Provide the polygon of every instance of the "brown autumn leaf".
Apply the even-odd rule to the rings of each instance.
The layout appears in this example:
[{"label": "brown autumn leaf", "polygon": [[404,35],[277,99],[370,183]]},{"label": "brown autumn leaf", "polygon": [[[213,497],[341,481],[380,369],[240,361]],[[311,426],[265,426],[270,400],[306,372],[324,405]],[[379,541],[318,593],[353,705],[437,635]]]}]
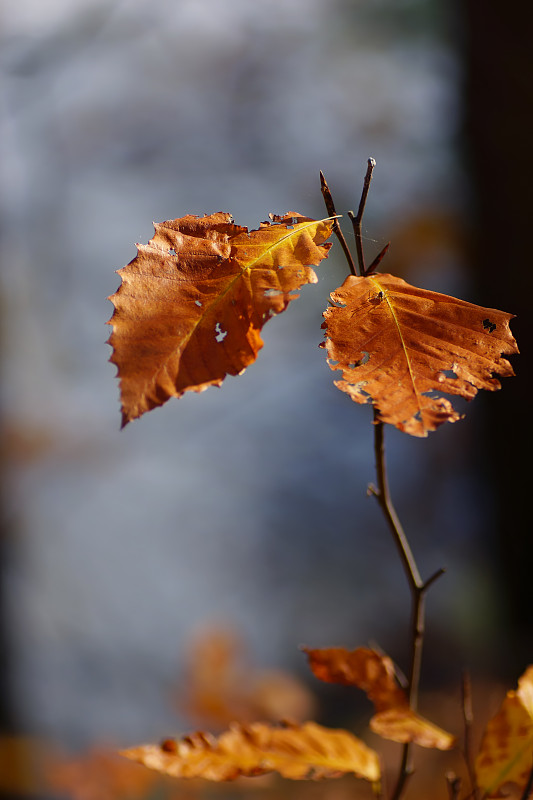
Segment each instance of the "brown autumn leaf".
[{"label": "brown autumn leaf", "polygon": [[407,706],[400,706],[377,713],[370,721],[370,729],[382,737],[400,743],[406,743],[411,742],[423,747],[441,750],[451,750],[455,745],[456,741],[455,737],[416,713]]},{"label": "brown autumn leaf", "polygon": [[294,725],[274,726],[266,724],[234,725],[217,738],[199,731],[181,740],[167,740],[160,745],[145,745],[125,750],[121,754],[150,768],[174,777],[185,778],[199,777],[214,781],[233,780],[240,776],[256,776],[275,771],[284,777],[295,780],[334,778],[351,773],[374,783],[380,779],[380,768],[377,754],[361,741],[347,731],[328,729],[313,722],[307,722],[300,726]]},{"label": "brown autumn leaf", "polygon": [[308,657],[311,670],[318,679],[326,682],[358,687],[363,690],[374,705],[377,712],[404,705],[408,705],[406,696],[396,681],[394,664],[388,656],[383,655],[372,649],[363,647],[350,651],[339,647],[335,648],[314,649],[302,648]]},{"label": "brown autumn leaf", "polygon": [[485,797],[502,797],[500,790],[507,783],[516,784],[520,791],[524,790],[533,767],[533,665],[531,665],[519,680],[517,690],[508,692],[498,712],[488,723],[485,729],[475,767],[477,782]]},{"label": "brown autumn leaf", "polygon": [[178,710],[186,715],[193,723],[221,730],[236,719],[242,722],[253,721],[249,717],[248,699],[244,684],[249,672],[244,665],[242,641],[228,629],[218,627],[201,631],[187,647],[183,679],[180,684],[177,700]]},{"label": "brown autumn leaf", "polygon": [[121,391],[123,426],[144,413],[189,390],[198,392],[214,385],[219,386],[227,375],[237,375],[254,362],[263,343],[259,332],[270,317],[285,310],[303,285],[318,281],[311,265],[318,265],[327,255],[330,244],[323,244],[331,233],[331,220],[316,221],[292,212],[283,217],[273,216],[255,231],[234,224],[229,214],[220,212],[201,218],[192,215],[154,225],[156,233],[147,245],[137,245],[138,254],[128,265],[117,272],[122,278],[121,288],[109,298],[116,308],[109,323],[114,328],[108,342],[113,346],[111,361],[117,365]]},{"label": "brown autumn leaf", "polygon": [[310,649],[304,648],[313,674],[322,681],[361,688],[374,705],[376,713],[370,722],[371,729],[384,738],[403,743],[412,742],[424,747],[445,750],[451,749],[455,744],[455,738],[448,733],[411,710],[407,696],[397,683],[393,662],[389,657],[369,648],[362,647],[352,651],[341,648]]},{"label": "brown autumn leaf", "polygon": [[102,748],[96,748],[82,756],[56,758],[49,763],[46,772],[46,788],[75,800],[141,800],[148,797],[159,777],[147,772],[137,765],[128,763],[118,757],[115,752]]},{"label": "brown autumn leaf", "polygon": [[51,747],[42,739],[27,736],[2,734],[0,738],[0,798],[31,796],[37,797],[42,787],[43,777],[47,763],[51,756]]},{"label": "brown autumn leaf", "polygon": [[366,277],[349,276],[341,287],[331,294],[333,305],[324,313],[328,362],[332,370],[342,370],[343,378],[334,384],[358,403],[372,402],[378,410],[379,419],[415,436],[423,437],[443,423],[457,421],[461,416],[442,394],[457,395],[471,401],[479,389],[497,390],[501,386],[495,375],[506,377],[515,374],[510,364],[501,354],[518,353],[518,348],[509,328],[509,322],[513,315],[498,310],[485,308],[442,294],[417,288],[392,275],[380,274]]}]

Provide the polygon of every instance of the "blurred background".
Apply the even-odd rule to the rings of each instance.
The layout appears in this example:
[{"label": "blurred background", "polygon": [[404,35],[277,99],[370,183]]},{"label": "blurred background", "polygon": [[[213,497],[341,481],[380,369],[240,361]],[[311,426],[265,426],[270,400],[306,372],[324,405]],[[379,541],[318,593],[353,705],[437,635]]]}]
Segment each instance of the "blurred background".
[{"label": "blurred background", "polygon": [[[338,244],[318,269],[319,283],[264,329],[265,346],[254,366],[219,389],[175,400],[119,431],[118,387],[106,342],[118,269],[135,257],[134,243],[151,239],[152,221],[228,210],[238,223],[254,228],[272,212],[325,216],[317,172],[324,170],[340,214],[357,207],[368,156],[378,161],[364,219],[365,248],[370,260],[390,239],[392,247],[382,267],[424,287],[518,314],[513,328],[524,356],[513,362],[518,375],[496,395],[476,399],[463,422],[442,428],[424,442],[387,430],[390,487],[424,577],[445,565],[448,573],[430,591],[423,681],[429,686],[458,686],[462,667],[514,682],[532,656],[531,522],[527,503],[531,433],[525,414],[528,368],[532,157],[530,7],[523,2],[511,16],[493,0],[299,0],[259,3],[248,0],[4,0],[0,13],[1,59],[1,471],[0,720],[3,730],[30,734],[80,750],[102,740],[127,745],[187,729],[189,720],[168,702],[196,631],[213,624],[239,631],[258,664],[290,670],[310,683],[298,645],[356,647],[372,640],[407,668],[410,595],[389,533],[365,487],[374,477],[371,413],[337,390],[321,349],[321,316],[330,293],[348,273]],[[323,694],[323,719],[338,721],[343,712]]]}]

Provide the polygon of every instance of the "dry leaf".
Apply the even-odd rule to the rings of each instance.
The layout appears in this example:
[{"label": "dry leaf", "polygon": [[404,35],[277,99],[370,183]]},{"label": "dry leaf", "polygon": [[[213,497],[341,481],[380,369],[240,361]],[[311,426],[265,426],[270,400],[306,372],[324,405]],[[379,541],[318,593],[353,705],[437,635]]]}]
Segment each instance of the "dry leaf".
[{"label": "dry leaf", "polygon": [[322,681],[357,687],[363,690],[374,705],[377,713],[370,721],[370,726],[373,731],[383,737],[400,743],[413,742],[420,746],[445,750],[451,749],[456,742],[453,736],[422,717],[409,708],[408,698],[396,682],[394,665],[389,657],[369,648],[359,648],[353,651],[349,651],[343,648],[309,649],[304,648],[314,675]]},{"label": "dry leaf", "polygon": [[380,420],[394,425],[408,434],[423,437],[443,423],[456,421],[461,417],[441,394],[459,395],[470,401],[480,389],[497,390],[501,385],[494,375],[506,377],[514,374],[512,367],[502,354],[518,353],[518,349],[509,328],[509,322],[513,315],[493,309],[484,308],[446,295],[417,288],[392,275],[382,274],[369,277],[348,277],[341,288],[331,294],[333,305],[324,312],[328,361],[330,368],[342,370],[343,378],[334,384],[358,403],[372,402],[377,407]]},{"label": "dry leaf", "polygon": [[400,743],[413,742],[422,747],[443,750],[449,750],[453,748],[456,742],[455,737],[422,717],[407,707],[400,707],[380,712],[373,717],[370,722],[370,728],[381,737]]},{"label": "dry leaf", "polygon": [[254,231],[233,224],[229,214],[221,212],[200,218],[192,215],[155,225],[155,235],[147,245],[137,245],[139,255],[117,273],[123,278],[120,288],[109,298],[116,307],[110,323],[114,328],[109,340],[113,348],[111,361],[117,365],[121,391],[123,425],[174,396],[178,397],[188,390],[201,391],[212,385],[221,385],[226,375],[237,375],[254,361],[263,343],[259,333],[271,315],[281,313],[298,294],[295,290],[318,279],[309,265],[317,265],[326,257],[330,245],[324,243],[331,233],[331,220],[315,221],[295,213],[273,218]]},{"label": "dry leaf", "polygon": [[46,778],[47,788],[76,800],[141,800],[148,797],[157,777],[133,764],[129,764],[118,758],[116,753],[105,749],[96,749],[78,758],[69,758],[57,759],[49,765]]},{"label": "dry leaf", "polygon": [[37,797],[42,787],[44,772],[52,750],[44,740],[27,736],[2,734],[0,738],[0,797],[5,798],[29,796]]},{"label": "dry leaf", "polygon": [[533,766],[533,666],[530,666],[519,680],[517,691],[509,691],[499,711],[489,722],[486,727],[475,766],[478,785],[484,792],[487,797],[500,797],[500,788],[507,783],[515,783],[522,791],[525,787]]},{"label": "dry leaf", "polygon": [[376,711],[382,711],[408,704],[405,694],[396,682],[394,665],[390,658],[372,649],[362,647],[351,651],[341,648],[308,649],[302,648],[308,657],[310,668],[315,676],[321,681],[358,687],[364,691],[375,707]]},{"label": "dry leaf", "polygon": [[227,629],[218,628],[201,631],[187,649],[187,658],[177,700],[179,712],[186,714],[194,724],[222,729],[235,720],[249,721],[247,699],[243,695],[243,660],[242,645],[237,636]]},{"label": "dry leaf", "polygon": [[290,725],[279,727],[258,723],[245,726],[236,725],[216,738],[200,732],[180,740],[168,740],[159,745],[145,745],[123,751],[122,755],[170,776],[183,778],[200,777],[214,781],[232,780],[240,776],[255,776],[275,771],[283,776],[294,780],[332,778],[351,773],[376,783],[380,776],[379,760],[376,753],[347,731],[328,729],[309,721],[301,726]]}]

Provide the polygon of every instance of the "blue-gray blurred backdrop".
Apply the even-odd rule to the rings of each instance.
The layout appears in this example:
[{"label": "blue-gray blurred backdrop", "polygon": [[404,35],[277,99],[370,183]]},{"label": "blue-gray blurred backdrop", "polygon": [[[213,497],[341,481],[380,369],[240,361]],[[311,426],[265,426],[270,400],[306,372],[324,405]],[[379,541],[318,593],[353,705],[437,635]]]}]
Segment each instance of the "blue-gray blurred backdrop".
[{"label": "blue-gray blurred backdrop", "polygon": [[[255,227],[271,212],[324,216],[317,171],[325,171],[340,212],[357,206],[368,156],[378,161],[363,226],[369,258],[393,240],[385,269],[425,286],[471,298],[463,247],[468,188],[457,154],[462,76],[446,2],[435,0],[383,0],[373,3],[342,0],[129,0],[10,0],[2,9],[1,159],[3,367],[2,406],[6,445],[6,506],[11,535],[4,591],[17,715],[23,729],[81,744],[99,739],[139,742],[180,727],[168,700],[190,636],[201,623],[220,621],[241,630],[261,664],[305,670],[297,646],[358,645],[374,640],[402,662],[408,647],[409,593],[387,529],[366,489],[374,470],[370,408],[358,407],[336,389],[322,350],[320,323],[329,292],[342,282],[348,269],[338,249],[317,269],[320,281],[264,329],[265,349],[242,377],[227,379],[222,388],[175,400],[119,431],[118,388],[106,341],[117,269],[135,257],[134,243],[149,241],[152,221],[229,210],[239,224]],[[478,419],[474,402],[466,420],[420,441],[387,431],[391,488],[425,577],[444,564],[450,571],[432,590],[429,602],[432,653],[425,673],[461,666],[483,640],[491,613],[491,573],[479,541],[488,511],[480,501],[482,486],[468,463]]]}]

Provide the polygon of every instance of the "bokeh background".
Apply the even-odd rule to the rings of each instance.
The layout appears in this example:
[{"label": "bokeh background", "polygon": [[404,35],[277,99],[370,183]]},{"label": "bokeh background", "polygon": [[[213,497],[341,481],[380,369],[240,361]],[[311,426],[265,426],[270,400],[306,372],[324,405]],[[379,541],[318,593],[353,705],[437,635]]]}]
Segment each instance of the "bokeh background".
[{"label": "bokeh background", "polygon": [[448,572],[430,592],[424,681],[433,686],[458,684],[462,667],[515,680],[531,657],[531,527],[527,505],[531,437],[526,396],[531,286],[528,239],[531,213],[531,48],[526,33],[532,12],[524,2],[512,17],[491,0],[456,3],[439,0],[272,0],[267,4],[245,0],[4,0],[0,13],[1,57],[2,462],[1,685],[3,726],[81,748],[101,739],[130,745],[186,726],[167,701],[193,632],[206,623],[231,625],[244,636],[259,663],[306,672],[298,647],[376,642],[406,666],[410,597],[389,533],[365,487],[373,478],[371,410],[357,406],[336,390],[319,344],[321,316],[329,292],[342,282],[348,270],[338,247],[318,269],[319,283],[264,329],[265,350],[241,378],[228,378],[222,388],[172,401],[119,432],[118,388],[106,341],[117,270],[135,256],[134,242],[148,242],[153,221],[223,210],[253,229],[271,212],[324,216],[317,171],[325,172],[340,212],[357,206],[368,156],[378,161],[364,220],[365,246],[370,259],[390,240],[392,249],[382,267],[420,285],[518,313],[514,329],[525,355],[502,393],[474,401],[465,420],[420,441],[387,431],[391,489],[424,576],[446,565]]}]

